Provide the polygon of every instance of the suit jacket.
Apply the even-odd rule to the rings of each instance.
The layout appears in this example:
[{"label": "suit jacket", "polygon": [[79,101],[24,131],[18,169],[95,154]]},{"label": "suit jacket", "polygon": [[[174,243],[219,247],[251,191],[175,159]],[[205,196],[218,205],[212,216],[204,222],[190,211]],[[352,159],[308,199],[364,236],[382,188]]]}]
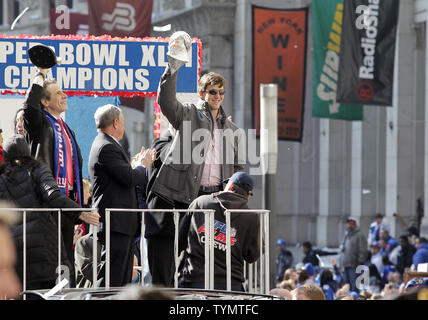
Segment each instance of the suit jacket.
[{"label": "suit jacket", "polygon": [[[208,106],[204,101],[200,100],[197,105],[180,103],[176,97],[176,91],[177,73],[171,74],[168,66],[160,80],[158,91],[158,102],[162,112],[171,124],[178,131],[175,135],[168,155],[161,167],[151,190],[167,199],[189,204],[198,196],[207,151],[211,146],[211,139],[214,131],[214,121]],[[244,139],[243,131],[235,124],[227,118],[221,107],[219,113],[219,128],[224,133],[221,170],[223,180],[228,178],[238,171],[243,171],[246,158],[245,149],[243,145]],[[208,137],[201,139],[189,139],[198,131],[211,133]],[[199,159],[193,159],[195,150],[200,150]]]},{"label": "suit jacket", "polygon": [[[101,222],[105,222],[105,208],[137,208],[136,193],[135,189],[136,185],[147,183],[147,178],[143,168],[139,167],[132,169],[124,149],[112,137],[107,134],[100,132],[93,142],[90,153],[89,160],[89,171],[92,187],[93,207],[97,208],[101,217]],[[137,235],[140,230],[140,224],[139,213],[131,212],[111,212],[111,231],[117,232],[132,236]]]}]

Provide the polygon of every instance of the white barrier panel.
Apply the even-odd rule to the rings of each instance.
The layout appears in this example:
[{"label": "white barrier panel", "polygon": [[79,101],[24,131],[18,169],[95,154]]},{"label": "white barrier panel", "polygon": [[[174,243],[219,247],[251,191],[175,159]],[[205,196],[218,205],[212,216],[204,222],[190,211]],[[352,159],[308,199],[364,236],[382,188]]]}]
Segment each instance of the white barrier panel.
[{"label": "white barrier panel", "polygon": [[[226,224],[226,278],[227,290],[231,291],[231,225],[230,221],[232,213],[254,213],[259,215],[260,228],[259,233],[260,253],[260,257],[258,261],[260,261],[260,288],[259,293],[263,293],[268,294],[270,290],[269,285],[269,216],[270,210],[225,210]],[[248,290],[249,292],[257,292],[257,261],[253,264],[249,264]],[[254,278],[255,290],[253,291],[252,288],[253,266],[254,268]],[[244,262],[244,272],[246,268],[246,264]]]},{"label": "white barrier panel", "polygon": [[[106,289],[110,289],[110,220],[111,212],[133,212],[142,213],[146,212],[153,213],[159,212],[160,213],[171,212],[173,215],[175,229],[174,240],[174,257],[175,265],[174,284],[175,288],[178,288],[178,232],[179,213],[185,213],[189,212],[196,213],[204,213],[206,221],[207,221],[213,226],[214,217],[215,211],[210,209],[200,209],[196,210],[182,209],[128,209],[108,208],[105,209],[106,231],[106,278],[105,285]],[[214,289],[214,283],[213,276],[214,272],[213,237],[213,232],[209,231],[210,235],[208,236],[209,240],[205,244],[205,252],[213,252],[205,256],[205,270],[209,272],[205,272],[205,289]],[[144,237],[144,223],[142,223],[141,236],[144,239],[143,244],[140,248],[140,256],[143,257],[143,250],[146,241]],[[142,275],[144,272],[144,268],[142,268]],[[142,267],[144,265],[142,261],[141,263]]]},{"label": "white barrier panel", "polygon": [[[62,212],[64,211],[93,212],[97,212],[97,210],[88,208],[84,208],[84,211],[80,208],[24,208],[0,208],[0,211],[22,212],[23,216],[22,224],[24,225],[22,230],[23,234],[23,273],[22,277],[23,281],[23,292],[27,291],[26,290],[27,282],[27,267],[26,269],[27,259],[26,249],[27,243],[27,230],[26,226],[27,222],[27,212],[57,212],[58,216],[58,269],[57,267],[58,275],[58,283],[62,282],[61,281],[61,242],[61,220]],[[23,298],[25,301],[26,297],[24,294]]]},{"label": "white barrier panel", "polygon": [[[111,224],[110,220],[111,212],[137,212],[143,214],[146,212],[154,213],[159,212],[171,212],[173,215],[175,230],[174,241],[174,259],[175,263],[174,286],[178,289],[178,261],[179,263],[178,251],[179,213],[203,213],[205,216],[205,231],[206,235],[205,248],[205,289],[214,289],[214,217],[215,211],[206,209],[192,210],[186,209],[182,210],[174,209],[125,209],[109,208],[105,210],[105,243],[106,247],[105,280],[105,289],[110,289],[110,230]],[[260,254],[259,263],[249,264],[244,263],[244,273],[248,286],[249,293],[269,293],[269,218],[270,210],[225,210],[226,224],[226,278],[227,290],[231,291],[231,234],[230,215],[236,212],[242,213],[245,212],[258,214],[260,223]],[[61,283],[61,224],[62,214],[69,211],[90,212],[99,212],[95,209],[85,208],[84,209],[78,208],[0,208],[1,211],[9,210],[7,211],[23,212],[23,291],[26,292],[26,280],[27,276],[26,271],[26,244],[27,240],[26,233],[27,212],[57,212],[58,216],[58,283]],[[91,226],[93,237],[93,287],[97,287],[98,277],[98,260],[97,256],[98,246],[98,227]],[[144,274],[144,264],[142,259],[145,255],[144,253],[146,242],[144,236],[146,224],[142,223],[141,228],[141,239],[140,246],[141,266],[142,274]],[[259,270],[260,284],[258,288],[258,272]],[[248,278],[246,273],[247,265],[248,267]],[[260,269],[256,270],[258,265],[260,265]],[[140,284],[144,285],[143,280]]]},{"label": "white barrier panel", "polygon": [[[149,212],[153,213],[158,212],[170,212],[174,215],[175,233],[174,238],[175,272],[174,276],[175,288],[178,288],[178,214],[182,212],[205,213],[205,230],[207,241],[205,241],[205,289],[214,289],[214,218],[215,210],[206,210],[200,209],[196,210],[158,209],[121,209],[109,208],[105,209],[106,215],[106,234],[110,234],[110,216],[111,212]],[[226,222],[226,269],[227,277],[226,282],[228,291],[231,291],[231,255],[230,218],[230,214],[237,213],[254,213],[259,215],[260,226],[260,230],[259,234],[260,238],[260,281],[259,292],[268,294],[270,290],[269,285],[269,219],[270,210],[250,210],[225,210]],[[106,254],[106,289],[110,287],[110,277],[107,276],[110,272],[110,253],[108,248]],[[255,277],[254,283],[255,285],[254,292],[257,292],[257,261],[254,265],[255,272],[253,273]],[[144,235],[142,225],[142,238]],[[254,267],[250,263],[250,268]],[[142,252],[141,250],[141,257],[143,257]],[[139,249],[142,250],[144,246]]]}]

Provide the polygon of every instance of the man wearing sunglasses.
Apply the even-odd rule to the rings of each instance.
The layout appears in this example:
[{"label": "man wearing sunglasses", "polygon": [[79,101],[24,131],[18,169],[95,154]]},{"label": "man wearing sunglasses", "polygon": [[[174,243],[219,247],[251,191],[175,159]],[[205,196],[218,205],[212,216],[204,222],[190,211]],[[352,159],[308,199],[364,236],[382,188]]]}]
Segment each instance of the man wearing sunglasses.
[{"label": "man wearing sunglasses", "polygon": [[218,73],[210,72],[202,76],[198,84],[198,91],[200,99],[197,104],[183,104],[176,99],[176,92],[177,72],[172,74],[169,64],[161,78],[158,91],[158,102],[163,113],[176,132],[170,152],[171,157],[169,162],[164,163],[157,177],[157,181],[153,186],[154,191],[169,199],[182,203],[189,204],[199,195],[209,194],[223,190],[223,180],[238,171],[242,171],[245,158],[239,145],[242,138],[242,132],[232,121],[228,119],[222,107],[225,91],[226,80]]},{"label": "man wearing sunglasses", "polygon": [[[176,95],[177,71],[173,59],[169,58],[168,65],[160,80],[158,91],[158,103],[163,114],[175,130],[174,136],[153,183],[148,191],[148,209],[187,209],[190,203],[199,196],[218,192],[224,189],[223,180],[232,176],[235,172],[243,170],[245,161],[245,148],[239,148],[239,143],[245,141],[240,130],[232,121],[228,119],[222,107],[226,84],[225,79],[219,74],[212,72],[203,75],[198,84],[199,101],[195,104],[178,102]],[[151,268],[158,269],[171,270],[159,278],[153,278],[153,283],[168,286],[173,286],[174,266],[174,227],[172,214],[150,213],[154,221],[158,221],[159,230],[148,238],[148,253],[150,260]]]}]

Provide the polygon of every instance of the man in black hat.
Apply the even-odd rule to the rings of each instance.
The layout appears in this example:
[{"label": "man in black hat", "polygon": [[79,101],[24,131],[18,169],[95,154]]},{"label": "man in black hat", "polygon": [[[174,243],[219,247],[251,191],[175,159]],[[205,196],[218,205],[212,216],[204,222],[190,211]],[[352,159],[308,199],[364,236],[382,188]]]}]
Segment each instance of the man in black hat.
[{"label": "man in black hat", "polygon": [[[236,172],[228,181],[224,191],[198,197],[190,204],[189,209],[215,209],[214,224],[214,272],[215,276],[214,283],[215,289],[226,290],[226,265],[225,260],[226,240],[225,209],[248,209],[248,200],[252,193],[254,182],[250,175],[244,172]],[[179,245],[179,252],[185,249],[180,276],[180,287],[195,288],[203,288],[205,276],[204,272],[205,258],[204,250],[205,246],[205,218],[203,213],[188,213],[180,222]],[[236,291],[244,291],[243,282],[245,281],[243,273],[244,260],[249,263],[255,262],[259,257],[259,222],[257,214],[245,212],[231,213],[231,290]]]},{"label": "man in black hat", "polygon": [[[26,138],[29,143],[32,156],[44,162],[52,172],[60,191],[81,206],[83,205],[82,165],[83,159],[74,132],[61,118],[61,114],[68,109],[67,96],[55,81],[46,79],[48,73],[50,69],[44,69],[39,67],[36,75],[28,92],[26,101],[24,103],[24,128],[26,132]],[[62,220],[62,231],[66,250],[70,261],[74,261],[73,241],[74,233],[74,225],[81,223],[78,219],[78,212],[68,212]]]}]

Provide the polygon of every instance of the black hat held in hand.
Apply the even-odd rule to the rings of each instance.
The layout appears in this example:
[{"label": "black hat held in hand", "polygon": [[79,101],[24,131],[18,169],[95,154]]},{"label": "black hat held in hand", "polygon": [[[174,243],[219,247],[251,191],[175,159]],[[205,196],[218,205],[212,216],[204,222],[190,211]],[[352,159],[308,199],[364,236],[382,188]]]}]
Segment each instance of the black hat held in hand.
[{"label": "black hat held in hand", "polygon": [[31,62],[36,66],[43,69],[48,69],[56,65],[57,63],[57,58],[53,50],[50,48],[46,46],[42,45],[36,45],[28,50],[28,54]]}]

